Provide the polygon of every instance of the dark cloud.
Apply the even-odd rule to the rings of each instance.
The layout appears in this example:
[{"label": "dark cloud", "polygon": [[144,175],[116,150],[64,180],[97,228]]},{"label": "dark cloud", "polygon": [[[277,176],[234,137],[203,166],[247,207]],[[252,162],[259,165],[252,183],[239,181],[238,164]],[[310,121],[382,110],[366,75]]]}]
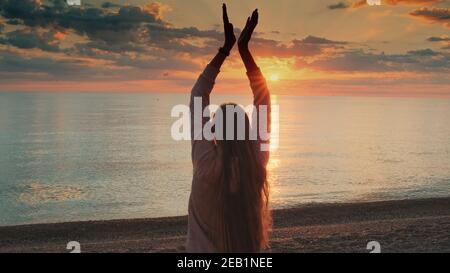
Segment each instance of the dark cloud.
[{"label": "dark cloud", "polygon": [[[45,5],[33,0],[24,0],[18,3],[10,0],[0,2],[0,14],[7,20],[14,21],[28,29],[47,29],[74,33],[87,38],[87,42],[77,42],[70,48],[64,49],[64,53],[72,57],[82,56],[111,61],[114,65],[125,66],[131,66],[143,69],[156,69],[161,68],[185,70],[190,70],[198,67],[191,61],[181,61],[176,55],[184,53],[194,56],[202,56],[217,49],[218,45],[217,40],[224,35],[215,30],[200,31],[196,28],[175,28],[161,19],[161,14],[164,7],[160,4],[153,3],[143,7],[128,5],[123,6],[106,2],[101,7],[77,8],[68,8],[63,1],[55,0],[47,1]],[[31,48],[39,48],[46,51],[58,51],[60,46],[48,36],[33,32],[16,31],[8,34],[0,40],[4,44],[8,44],[22,49]],[[203,39],[203,45],[198,45],[199,39]],[[196,44],[191,40],[196,40]]]},{"label": "dark cloud", "polygon": [[111,8],[116,8],[120,7],[120,5],[113,3],[109,2],[106,2],[102,3],[101,7],[106,9]]},{"label": "dark cloud", "polygon": [[432,42],[450,42],[450,37],[444,36],[440,37],[429,37],[427,40],[427,41]]},{"label": "dark cloud", "polygon": [[55,20],[55,15],[60,11],[61,7],[61,1],[52,1],[50,6],[44,5],[37,1],[31,0],[22,0],[18,1],[8,0],[2,0],[0,3],[0,15],[7,19],[11,23],[16,22],[16,24],[24,24],[28,26],[46,26],[50,23]]},{"label": "dark cloud", "polygon": [[345,9],[350,7],[350,5],[348,3],[344,2],[338,2],[340,3],[333,4],[328,6],[328,9],[332,10],[339,9]]},{"label": "dark cloud", "polygon": [[45,5],[33,0],[23,0],[19,1],[3,0],[0,5],[0,14],[5,18],[9,20],[16,20],[29,27],[51,27],[57,29],[71,29],[80,35],[85,35],[94,40],[102,40],[112,42],[125,39],[130,39],[134,40],[140,38],[135,35],[137,30],[144,24],[162,24],[157,13],[159,10],[153,6],[150,8],[145,8],[133,6],[121,6],[117,12],[112,12],[106,9],[92,7],[88,8],[70,8],[61,0],[57,0],[49,1],[50,5]]},{"label": "dark cloud", "polygon": [[[218,40],[224,35],[214,30],[206,31],[201,31],[196,28],[173,28],[166,25],[147,25],[144,29],[140,29],[138,33],[133,33],[140,39],[125,39],[116,41],[94,40],[84,43],[78,43],[69,51],[73,54],[78,54],[100,58],[105,57],[99,54],[98,50],[122,55],[126,55],[130,53],[158,57],[169,52],[172,58],[176,58],[177,54],[187,54],[193,57],[202,57],[215,51],[220,44]],[[199,44],[200,39],[202,43]]]},{"label": "dark cloud", "polygon": [[[213,48],[216,49],[219,40],[223,40],[223,34],[216,30],[210,30],[202,31],[194,27],[186,28],[173,28],[166,25],[147,25],[147,31],[148,39],[147,43],[160,48],[182,52],[186,52],[194,54],[204,52],[210,52]],[[194,45],[189,40],[193,39],[202,39],[203,43],[203,46],[198,44]]]},{"label": "dark cloud", "polygon": [[450,72],[450,54],[434,51],[430,49],[425,49],[407,52],[406,54],[396,54],[370,53],[360,49],[358,50],[350,50],[339,54],[331,55],[323,59],[306,64],[304,62],[297,65],[300,67],[308,66],[307,67],[323,71],[346,72],[380,72],[397,71],[420,72]]},{"label": "dark cloud", "polygon": [[446,36],[442,36],[438,37],[429,37],[427,40],[427,41],[435,43],[438,43],[444,45],[441,49],[446,50],[450,49],[450,37]]},{"label": "dark cloud", "polygon": [[372,53],[368,53],[361,50],[356,50],[354,51],[346,52],[341,54],[318,60],[308,64],[302,63],[298,65],[302,67],[306,65],[310,68],[323,71],[348,72],[354,72],[365,71],[374,72],[387,71],[391,71],[392,69],[384,64],[383,61],[384,56],[377,55]]},{"label": "dark cloud", "polygon": [[333,10],[346,9],[363,7],[363,6],[367,5],[367,0],[361,0],[353,1],[350,0],[346,1],[342,1],[335,4],[332,4],[328,6],[328,9]]},{"label": "dark cloud", "polygon": [[[45,56],[39,57],[28,57],[16,52],[12,52],[7,50],[0,50],[0,80],[15,80],[54,81],[103,81],[124,81],[148,79],[155,79],[158,77],[162,77],[160,69],[165,67],[170,70],[178,65],[182,65],[182,61],[174,62],[161,58],[158,60],[148,60],[148,63],[138,58],[126,60],[124,56],[117,60],[113,62],[122,62],[123,66],[119,66],[112,62],[105,61],[101,64],[93,65],[90,60],[83,60],[71,58],[67,58],[57,59]],[[200,69],[197,67],[193,67],[191,63],[186,63],[186,69]],[[152,69],[158,67],[158,69]]]},{"label": "dark cloud", "polygon": [[415,56],[435,56],[439,55],[439,53],[430,49],[420,49],[422,50],[408,51],[407,54]]},{"label": "dark cloud", "polygon": [[414,17],[423,19],[431,23],[437,23],[445,25],[446,27],[450,27],[450,9],[448,8],[422,8],[411,12],[410,15]]},{"label": "dark cloud", "polygon": [[[200,30],[196,28],[175,28],[169,23],[162,20],[161,14],[164,7],[160,4],[153,3],[143,7],[105,3],[100,7],[84,5],[80,8],[68,8],[64,1],[52,0],[42,3],[32,0],[14,1],[6,0],[0,2],[0,16],[9,24],[13,24],[21,28],[0,36],[0,43],[25,50],[35,48],[60,55],[53,57],[26,57],[12,51],[2,51],[0,57],[0,77],[4,79],[18,78],[47,79],[95,79],[104,78],[117,79],[126,77],[127,80],[161,76],[161,70],[180,71],[191,71],[201,69],[195,58],[187,58],[179,55],[186,54],[200,58],[216,50],[219,45],[218,39],[222,40],[223,34],[215,30]],[[61,32],[74,37],[75,43],[66,44],[63,50],[53,33]]]},{"label": "dark cloud", "polygon": [[[33,0],[23,0],[17,5],[13,0],[6,0],[0,3],[0,14],[9,21],[14,20],[19,24],[31,27],[51,28],[64,31],[71,30],[81,36],[85,36],[90,40],[83,45],[78,44],[76,48],[84,52],[94,49],[104,50],[114,52],[133,51],[142,52],[147,50],[151,47],[194,54],[200,50],[204,51],[212,48],[211,42],[222,38],[222,34],[215,30],[200,31],[196,28],[175,28],[161,19],[161,14],[164,8],[161,4],[155,3],[142,7],[127,5],[123,6],[106,2],[102,4],[102,8],[93,7],[85,8],[69,8],[59,0],[52,0],[48,6]],[[187,40],[198,39],[205,39],[203,46],[194,45]],[[116,10],[109,10],[112,6]]]},{"label": "dark cloud", "polygon": [[72,54],[78,54],[86,56],[95,57],[100,57],[98,51],[103,51],[106,53],[111,53],[126,54],[131,52],[138,53],[142,53],[149,52],[150,49],[146,46],[141,44],[130,42],[110,43],[100,40],[98,41],[91,41],[84,43],[76,43],[72,48],[67,50],[67,53]]},{"label": "dark cloud", "polygon": [[173,71],[190,71],[196,69],[201,69],[198,64],[189,59],[185,60],[176,56],[172,53],[160,48],[150,48],[135,44],[118,44],[114,46],[109,45],[102,42],[91,42],[86,44],[76,44],[74,48],[67,54],[81,55],[102,60],[106,60],[117,66],[133,67],[146,70],[155,69],[153,70],[170,69]]},{"label": "dark cloud", "polygon": [[19,79],[32,77],[35,79],[52,79],[59,80],[71,78],[78,78],[87,77],[91,75],[95,75],[94,71],[84,62],[77,60],[58,60],[48,57],[29,57],[23,56],[17,53],[1,50],[0,53],[0,77],[10,79]]},{"label": "dark cloud", "polygon": [[8,25],[14,25],[12,26],[16,25],[20,25],[21,23],[21,21],[19,20],[13,19],[9,19],[6,21]]},{"label": "dark cloud", "polygon": [[347,44],[347,42],[338,41],[334,41],[319,37],[313,36],[309,35],[311,36],[308,36],[302,40],[299,41],[300,43],[309,44],[329,45],[334,45]]},{"label": "dark cloud", "polygon": [[5,38],[0,38],[0,43],[10,45],[23,49],[27,49],[38,48],[42,50],[52,52],[56,52],[60,51],[59,45],[59,41],[55,37],[55,32],[51,31],[46,32],[42,33],[28,29],[22,29],[6,33]]},{"label": "dark cloud", "polygon": [[340,49],[342,49],[346,42],[334,41],[323,38],[310,35],[300,40],[296,39],[291,41],[291,43],[287,45],[274,40],[259,38],[254,39],[252,47],[253,47],[258,55],[263,56],[291,57],[311,57],[320,55],[326,52],[334,51]]},{"label": "dark cloud", "polygon": [[140,29],[144,23],[148,23],[161,24],[161,22],[152,14],[142,8],[130,6],[120,7],[117,13],[111,14],[96,8],[90,8],[85,10],[81,9],[73,9],[63,14],[57,22],[57,27],[62,27],[66,29],[73,29],[80,35],[85,35],[92,40],[100,40],[110,42],[132,41],[136,42],[140,40]]},{"label": "dark cloud", "polygon": [[[38,2],[26,0],[16,5],[11,1],[0,2],[0,14],[8,20],[15,20],[22,29],[10,32],[0,38],[0,43],[9,45],[22,49],[38,48],[50,52],[60,52],[63,56],[70,57],[70,61],[61,61],[60,57],[26,58],[14,53],[3,52],[0,67],[2,73],[20,72],[28,78],[32,72],[51,79],[72,78],[82,77],[88,79],[103,77],[116,77],[119,70],[130,78],[149,77],[149,70],[190,71],[196,69],[200,69],[193,59],[180,58],[179,54],[183,52],[191,54],[205,54],[204,50],[212,47],[212,41],[223,35],[216,31],[201,31],[196,28],[174,28],[160,19],[160,4],[151,4],[145,7],[125,6],[114,6],[118,10],[109,10],[94,7],[69,9],[65,6],[59,5],[60,1],[51,1],[52,6],[43,5]],[[86,42],[77,42],[67,48],[60,49],[59,42],[53,35],[59,31],[77,34],[86,38]],[[86,56],[95,62],[99,61],[106,62],[117,73],[109,73],[107,69],[85,61]],[[207,39],[203,47],[190,44],[188,39]],[[84,61],[77,62],[77,58]],[[106,4],[108,8],[113,6]]]}]

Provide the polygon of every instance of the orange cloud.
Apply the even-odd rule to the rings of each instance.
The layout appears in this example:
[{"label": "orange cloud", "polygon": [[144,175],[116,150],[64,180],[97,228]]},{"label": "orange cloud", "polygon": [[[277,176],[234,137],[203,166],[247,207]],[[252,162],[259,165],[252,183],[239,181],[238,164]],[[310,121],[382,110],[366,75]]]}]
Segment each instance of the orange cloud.
[{"label": "orange cloud", "polygon": [[161,20],[163,19],[163,15],[164,13],[172,10],[172,8],[168,5],[157,2],[153,2],[143,7],[143,10],[153,15],[154,15],[157,20]]},{"label": "orange cloud", "polygon": [[354,2],[351,6],[351,7],[356,8],[362,7],[366,5],[367,5],[367,0],[360,0],[356,2]]},{"label": "orange cloud", "polygon": [[53,39],[59,40],[63,40],[66,36],[66,34],[62,32],[58,31],[56,32],[55,32],[53,36],[55,38]]}]

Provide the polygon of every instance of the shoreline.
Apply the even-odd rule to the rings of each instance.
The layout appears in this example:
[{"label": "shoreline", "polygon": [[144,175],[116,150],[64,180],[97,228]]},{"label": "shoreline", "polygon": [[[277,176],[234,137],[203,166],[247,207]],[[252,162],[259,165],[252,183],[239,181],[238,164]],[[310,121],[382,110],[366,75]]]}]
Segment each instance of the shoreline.
[{"label": "shoreline", "polygon": [[[365,248],[369,241],[380,241],[382,252],[450,252],[450,197],[442,198],[369,202],[301,205],[294,208],[274,210],[273,215],[274,224],[271,239],[271,249],[267,252],[370,252]],[[36,224],[0,227],[0,253],[17,252],[60,252],[67,253],[66,246],[69,241],[80,241],[82,252],[184,252],[184,246],[187,229],[187,216],[174,217],[75,222],[44,224]]]}]

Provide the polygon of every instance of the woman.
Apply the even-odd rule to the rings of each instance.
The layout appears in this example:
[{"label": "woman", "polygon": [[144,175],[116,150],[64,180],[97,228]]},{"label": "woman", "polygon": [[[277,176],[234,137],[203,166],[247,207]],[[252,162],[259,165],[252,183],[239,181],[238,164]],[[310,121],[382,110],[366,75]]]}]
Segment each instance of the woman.
[{"label": "woman", "polygon": [[[257,140],[250,140],[250,123],[248,117],[245,113],[245,140],[237,140],[237,120],[240,112],[245,111],[234,104],[222,105],[223,115],[214,117],[214,124],[223,123],[223,136],[226,136],[227,124],[232,121],[227,121],[225,111],[228,106],[236,107],[237,111],[234,115],[234,140],[218,140],[227,138],[218,138],[213,141],[209,141],[197,136],[193,125],[195,119],[202,119],[202,128],[208,122],[208,118],[195,117],[194,104],[194,98],[201,98],[203,110],[209,105],[209,97],[220,68],[236,42],[232,24],[228,20],[227,11],[224,3],[223,8],[223,16],[225,35],[225,43],[201,75],[192,90],[191,99],[191,121],[193,176],[192,189],[189,204],[189,217],[187,247],[187,252],[258,252],[268,247],[268,231],[271,225],[271,219],[268,207],[268,186],[266,169],[269,153],[261,150],[261,144],[266,144],[258,134]],[[259,106],[266,106],[269,111],[265,126],[269,129],[270,119],[270,97],[265,80],[254,60],[247,45],[258,22],[258,13],[256,9],[248,20],[240,36],[238,43],[240,55],[245,65],[250,83],[254,96],[254,104],[259,110]]]}]

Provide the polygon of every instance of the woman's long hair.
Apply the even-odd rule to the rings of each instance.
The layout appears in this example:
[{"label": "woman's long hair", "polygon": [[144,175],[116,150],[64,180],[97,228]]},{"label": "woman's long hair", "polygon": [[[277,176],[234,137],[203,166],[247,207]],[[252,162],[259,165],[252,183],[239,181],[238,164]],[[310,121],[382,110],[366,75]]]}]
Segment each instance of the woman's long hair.
[{"label": "woman's long hair", "polygon": [[[218,198],[217,223],[214,241],[219,251],[224,252],[257,252],[268,247],[268,234],[271,227],[271,217],[268,206],[269,192],[267,178],[266,167],[260,158],[259,146],[255,140],[250,140],[250,124],[249,119],[243,108],[235,104],[225,104],[220,107],[222,115],[214,118],[222,120],[223,140],[216,141],[222,156],[223,170],[217,194]],[[233,140],[227,140],[227,106],[234,107],[234,136]],[[238,140],[238,119],[245,116],[245,140]]]}]

